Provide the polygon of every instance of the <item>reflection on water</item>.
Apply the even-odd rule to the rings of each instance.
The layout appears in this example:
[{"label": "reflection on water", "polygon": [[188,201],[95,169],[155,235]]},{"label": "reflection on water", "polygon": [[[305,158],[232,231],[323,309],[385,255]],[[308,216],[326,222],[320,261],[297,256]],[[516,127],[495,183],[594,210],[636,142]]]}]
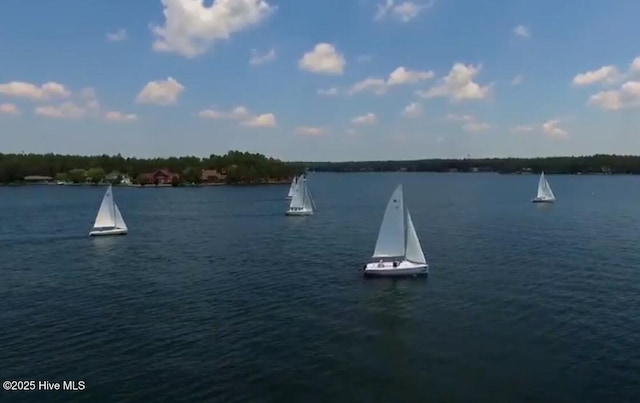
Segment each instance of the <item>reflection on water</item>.
[{"label": "reflection on water", "polygon": [[98,255],[103,254],[107,254],[116,249],[118,245],[122,244],[122,239],[129,235],[121,235],[113,236],[94,236],[90,237],[95,251]]}]

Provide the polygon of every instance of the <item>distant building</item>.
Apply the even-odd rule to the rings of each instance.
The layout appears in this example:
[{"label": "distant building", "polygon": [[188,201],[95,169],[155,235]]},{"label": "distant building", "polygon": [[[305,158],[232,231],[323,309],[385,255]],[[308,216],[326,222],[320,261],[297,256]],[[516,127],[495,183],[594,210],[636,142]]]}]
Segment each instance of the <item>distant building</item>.
[{"label": "distant building", "polygon": [[120,179],[121,175],[118,171],[112,171],[112,172],[106,175],[105,179],[110,182],[114,182]]},{"label": "distant building", "polygon": [[24,181],[32,183],[52,183],[54,179],[55,178],[48,176],[32,175],[30,176],[26,176],[24,177]]},{"label": "distant building", "polygon": [[202,171],[201,176],[201,182],[204,183],[221,183],[225,182],[226,178],[226,175],[216,170],[208,170],[206,169]]},{"label": "distant building", "polygon": [[107,175],[105,176],[106,181],[114,183],[115,182],[119,181],[120,184],[129,185],[132,183],[130,176],[126,174],[121,174],[121,173],[117,171],[113,171]]},{"label": "distant building", "polygon": [[179,180],[180,176],[177,174],[172,172],[167,169],[161,169],[154,172],[139,174],[138,180],[141,184],[162,185],[172,184],[175,181]]}]

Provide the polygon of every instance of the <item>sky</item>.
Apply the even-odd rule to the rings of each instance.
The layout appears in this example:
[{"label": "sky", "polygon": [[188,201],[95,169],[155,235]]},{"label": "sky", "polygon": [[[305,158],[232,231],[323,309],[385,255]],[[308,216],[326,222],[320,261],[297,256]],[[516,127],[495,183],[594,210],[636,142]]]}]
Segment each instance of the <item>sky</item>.
[{"label": "sky", "polygon": [[49,1],[3,0],[0,21],[0,153],[23,152],[75,154],[118,154],[140,157],[223,154],[230,150],[257,152],[285,160],[326,161],[586,155],[598,153],[640,154],[640,1],[634,0],[562,2],[555,0],[304,0],[79,0]]}]

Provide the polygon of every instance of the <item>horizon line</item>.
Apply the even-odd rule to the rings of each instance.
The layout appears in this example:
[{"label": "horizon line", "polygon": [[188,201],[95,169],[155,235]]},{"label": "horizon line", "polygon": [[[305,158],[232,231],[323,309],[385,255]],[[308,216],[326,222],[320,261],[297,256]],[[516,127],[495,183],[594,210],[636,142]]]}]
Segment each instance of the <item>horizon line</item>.
[{"label": "horizon line", "polygon": [[300,164],[311,164],[328,163],[332,164],[351,163],[409,162],[426,161],[461,161],[470,160],[474,161],[489,160],[505,160],[509,159],[526,160],[568,158],[592,158],[597,156],[612,157],[640,158],[640,155],[634,154],[604,154],[576,155],[562,155],[546,156],[524,157],[511,156],[503,157],[494,156],[490,157],[473,157],[469,156],[465,157],[450,158],[442,157],[434,157],[411,159],[362,160],[342,160],[338,161],[322,160],[311,161],[297,160],[288,160],[272,157],[263,153],[237,150],[229,150],[224,154],[217,154],[213,153],[208,156],[203,157],[194,155],[170,156],[139,157],[135,156],[125,156],[121,154],[64,154],[51,152],[47,153],[24,152],[20,153],[4,153],[0,152],[0,156],[40,156],[51,155],[63,157],[97,158],[106,156],[112,158],[120,157],[125,159],[150,160],[156,159],[185,158],[191,158],[208,159],[210,155],[223,156],[230,152],[240,152],[254,154],[260,154],[268,158],[272,158],[285,163]]}]

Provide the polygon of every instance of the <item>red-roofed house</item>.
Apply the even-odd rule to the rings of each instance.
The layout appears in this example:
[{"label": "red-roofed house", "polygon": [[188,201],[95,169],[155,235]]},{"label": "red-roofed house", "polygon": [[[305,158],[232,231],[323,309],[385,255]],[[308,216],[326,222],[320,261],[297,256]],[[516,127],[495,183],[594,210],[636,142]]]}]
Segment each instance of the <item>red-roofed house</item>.
[{"label": "red-roofed house", "polygon": [[204,183],[221,183],[225,182],[226,178],[226,175],[216,170],[210,170],[206,169],[202,171],[201,178],[201,182]]},{"label": "red-roofed house", "polygon": [[172,184],[181,177],[177,174],[173,173],[167,169],[161,169],[154,172],[148,173],[144,173],[139,175],[138,179],[141,184],[148,184],[165,185]]}]

